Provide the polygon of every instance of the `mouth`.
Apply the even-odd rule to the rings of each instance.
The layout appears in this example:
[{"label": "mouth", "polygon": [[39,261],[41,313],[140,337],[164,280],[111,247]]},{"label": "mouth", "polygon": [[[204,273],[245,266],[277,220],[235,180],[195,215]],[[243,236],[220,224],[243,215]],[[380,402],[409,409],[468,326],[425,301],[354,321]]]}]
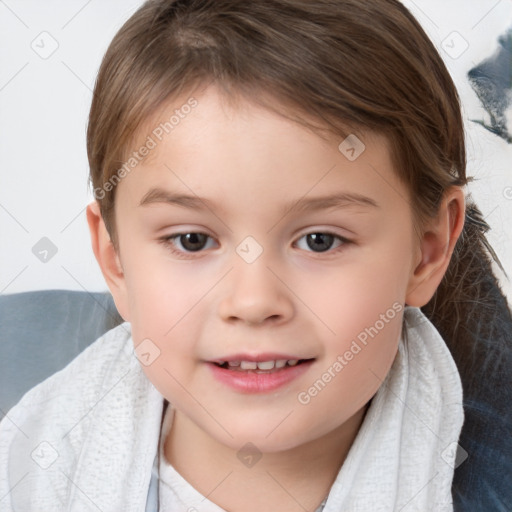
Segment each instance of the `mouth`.
[{"label": "mouth", "polygon": [[264,361],[233,360],[229,361],[221,361],[213,362],[214,365],[225,370],[250,373],[265,374],[275,373],[281,370],[301,365],[308,362],[311,362],[315,359],[311,358],[309,359],[279,359]]},{"label": "mouth", "polygon": [[208,363],[213,375],[217,381],[237,392],[258,394],[272,392],[284,387],[307,372],[314,362],[316,358],[300,359],[278,358],[272,359],[267,356],[258,356],[259,361],[255,361],[256,357],[249,361],[247,357],[231,357],[229,361],[223,360],[212,361]]}]

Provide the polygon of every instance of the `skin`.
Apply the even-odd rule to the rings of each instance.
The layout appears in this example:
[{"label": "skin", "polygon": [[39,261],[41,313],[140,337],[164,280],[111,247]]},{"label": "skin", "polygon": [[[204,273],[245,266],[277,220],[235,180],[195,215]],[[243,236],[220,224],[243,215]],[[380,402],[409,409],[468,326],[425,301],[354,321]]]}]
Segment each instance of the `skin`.
[{"label": "skin", "polygon": [[[87,213],[94,253],[122,317],[131,323],[135,347],[148,337],[160,350],[160,355],[151,365],[143,367],[148,378],[176,409],[173,427],[165,442],[165,455],[181,475],[210,500],[229,511],[314,510],[326,496],[356,436],[368,406],[394,361],[400,337],[403,311],[396,315],[307,405],[299,402],[297,394],[309,389],[364,330],[374,324],[394,304],[421,307],[431,299],[445,272],[464,221],[464,192],[454,186],[445,195],[438,216],[418,235],[414,229],[409,193],[394,173],[385,137],[375,134],[360,135],[367,149],[353,162],[337,149],[342,138],[323,139],[310,130],[246,100],[230,105],[213,85],[195,96],[199,105],[117,186],[115,212],[119,251],[111,243],[95,201],[88,206]],[[206,361],[241,352],[258,353],[271,351],[316,359],[306,373],[275,392],[245,395],[215,380]],[[335,192],[354,192],[373,199],[379,207],[352,204],[317,211],[283,212],[284,204]],[[161,202],[138,206],[147,191],[155,187],[207,198],[217,206],[211,210],[190,209]],[[246,262],[235,250],[247,236],[253,237],[264,252],[252,263]],[[208,237],[195,253],[181,236],[166,245],[159,240],[174,233],[206,233]],[[261,460],[249,469],[235,455],[249,441],[263,454]],[[141,140],[185,101],[187,97],[168,105],[141,130]],[[350,243],[334,238],[325,249],[304,236],[313,233],[330,233],[348,239]]]}]

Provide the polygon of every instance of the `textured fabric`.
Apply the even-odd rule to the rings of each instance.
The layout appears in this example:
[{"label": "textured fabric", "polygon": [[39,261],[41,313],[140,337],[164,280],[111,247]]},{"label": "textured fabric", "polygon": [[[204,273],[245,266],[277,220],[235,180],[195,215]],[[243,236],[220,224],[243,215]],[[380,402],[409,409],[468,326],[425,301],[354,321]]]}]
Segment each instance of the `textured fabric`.
[{"label": "textured fabric", "polygon": [[[157,456],[162,425],[164,399],[147,378],[133,352],[130,325],[125,322],[98,339],[64,369],[29,391],[0,423],[0,510],[7,512],[98,511],[145,511],[150,496],[155,503],[155,485],[150,486],[154,461]],[[461,384],[456,367],[441,337],[418,308],[405,308],[406,332],[391,370],[373,400],[357,437],[331,490],[323,512],[356,511],[451,511],[451,486],[456,451],[450,448],[457,442],[463,420]]]},{"label": "textured fabric", "polygon": [[451,487],[457,452],[457,443],[463,423],[462,388],[458,370],[443,340],[435,328],[418,308],[405,308],[406,325],[405,334],[399,346],[399,350],[391,369],[368,409],[367,415],[332,488],[324,512],[346,511],[361,512],[371,510],[375,512],[447,512],[453,510]]},{"label": "textured fabric", "polygon": [[104,511],[142,512],[145,508],[154,457],[156,453],[161,423],[163,398],[146,377],[133,351],[130,325],[126,322],[107,333],[92,344],[66,367],[28,392],[17,405],[13,407],[0,423],[0,511],[5,512],[75,512]]}]

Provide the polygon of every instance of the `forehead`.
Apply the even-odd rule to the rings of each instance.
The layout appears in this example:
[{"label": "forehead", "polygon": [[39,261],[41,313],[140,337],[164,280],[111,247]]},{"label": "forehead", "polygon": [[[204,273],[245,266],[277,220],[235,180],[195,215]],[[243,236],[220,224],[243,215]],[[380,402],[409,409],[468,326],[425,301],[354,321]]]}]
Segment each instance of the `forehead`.
[{"label": "forehead", "polygon": [[350,161],[341,149],[347,149],[343,138],[323,131],[321,135],[275,112],[247,100],[228,101],[214,86],[190,96],[183,95],[168,102],[147,120],[138,132],[136,148],[150,147],[146,155],[135,167],[121,188],[129,186],[131,198],[140,202],[151,189],[166,187],[174,191],[225,198],[235,190],[249,192],[253,199],[264,194],[267,201],[289,198],[316,192],[328,192],[331,187],[345,187],[348,193],[380,196],[386,187],[394,195],[403,195],[391,162],[388,143],[384,136],[368,132],[357,136],[355,149],[362,152],[358,158]]},{"label": "forehead", "polygon": [[[208,135],[208,128],[215,130],[219,120],[230,122],[233,126],[237,124],[250,123],[254,133],[259,127],[266,131],[270,124],[283,125],[288,132],[292,127],[298,143],[305,131],[334,145],[340,137],[339,133],[334,134],[325,121],[318,116],[314,117],[298,105],[293,105],[286,99],[282,100],[264,91],[254,92],[253,96],[248,92],[234,91],[232,94],[214,84],[205,85],[199,84],[186,93],[171,97],[164,102],[140,124],[126,147],[127,152],[124,159],[127,159],[133,150],[144,145],[149,137],[153,139],[158,147],[164,146],[180,139],[179,132],[191,142],[196,136]],[[355,131],[337,120],[336,124],[348,134]],[[148,162],[159,152],[151,150],[144,160]],[[192,122],[194,126],[192,130],[187,130],[187,125]]]}]

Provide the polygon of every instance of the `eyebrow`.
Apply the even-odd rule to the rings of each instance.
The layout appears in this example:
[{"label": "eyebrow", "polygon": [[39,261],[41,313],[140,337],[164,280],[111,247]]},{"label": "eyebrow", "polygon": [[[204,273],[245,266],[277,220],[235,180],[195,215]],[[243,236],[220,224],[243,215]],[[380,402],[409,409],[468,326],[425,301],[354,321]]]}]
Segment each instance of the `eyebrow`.
[{"label": "eyebrow", "polygon": [[[313,211],[331,208],[342,208],[356,205],[365,207],[380,208],[380,205],[372,198],[357,193],[343,192],[324,196],[307,198],[304,196],[297,200],[284,204],[281,213]],[[158,203],[178,206],[191,209],[202,210],[209,210],[213,211],[217,209],[217,205],[212,201],[198,196],[172,192],[159,188],[152,188],[144,195],[139,204],[141,206]]]}]

